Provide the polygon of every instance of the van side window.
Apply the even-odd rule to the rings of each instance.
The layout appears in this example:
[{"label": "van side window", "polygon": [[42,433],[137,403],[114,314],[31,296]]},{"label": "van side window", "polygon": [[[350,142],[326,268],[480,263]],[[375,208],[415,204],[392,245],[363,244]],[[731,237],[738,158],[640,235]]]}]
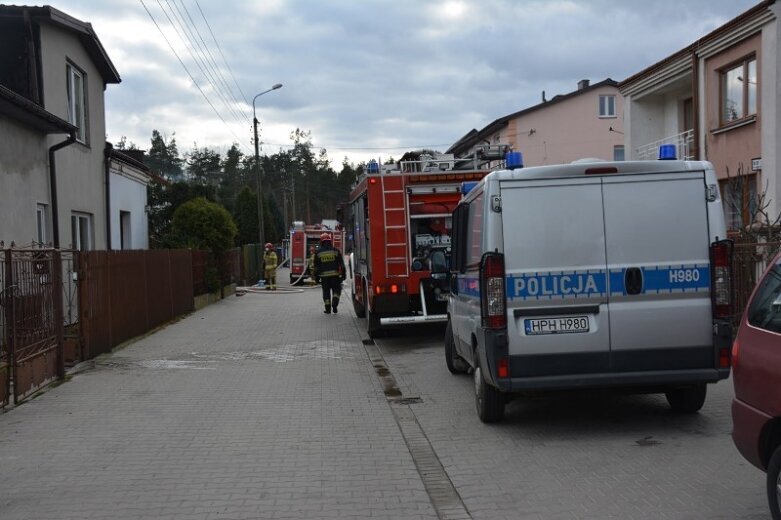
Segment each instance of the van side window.
[{"label": "van side window", "polygon": [[479,264],[482,258],[483,251],[482,250],[483,246],[482,239],[484,199],[484,193],[480,193],[472,202],[469,206],[467,229],[467,239],[468,245],[466,250],[467,254],[466,261],[468,265],[475,265]]},{"label": "van side window", "polygon": [[451,270],[454,272],[459,272],[463,273],[465,270],[465,251],[466,242],[464,233],[467,231],[467,224],[466,220],[468,216],[469,205],[465,204],[459,204],[454,211],[452,221],[453,226],[452,235],[452,266]]},{"label": "van side window", "polygon": [[781,265],[776,264],[768,273],[757,292],[748,312],[748,320],[750,324],[756,327],[777,333],[781,333]]}]

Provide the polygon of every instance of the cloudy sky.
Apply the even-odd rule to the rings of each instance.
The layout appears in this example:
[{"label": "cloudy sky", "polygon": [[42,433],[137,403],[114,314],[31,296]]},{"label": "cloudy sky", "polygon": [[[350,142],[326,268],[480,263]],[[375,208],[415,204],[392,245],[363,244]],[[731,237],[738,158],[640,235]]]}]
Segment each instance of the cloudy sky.
[{"label": "cloudy sky", "polygon": [[252,151],[252,97],[279,82],[285,86],[256,99],[263,154],[289,148],[291,130],[311,130],[314,146],[325,147],[336,167],[346,155],[353,163],[372,158],[399,157],[406,150],[425,147],[443,150],[473,128],[481,128],[496,118],[539,103],[543,89],[548,98],[575,90],[580,79],[619,81],[668,56],[758,3],[752,0],[152,0],[51,0],[49,4],[83,21],[91,22],[122,78],[121,85],[109,85],[106,94],[107,139],[116,143],[122,135],[146,149],[153,129],[175,137],[182,153],[196,144],[224,151],[235,141],[246,154]]}]

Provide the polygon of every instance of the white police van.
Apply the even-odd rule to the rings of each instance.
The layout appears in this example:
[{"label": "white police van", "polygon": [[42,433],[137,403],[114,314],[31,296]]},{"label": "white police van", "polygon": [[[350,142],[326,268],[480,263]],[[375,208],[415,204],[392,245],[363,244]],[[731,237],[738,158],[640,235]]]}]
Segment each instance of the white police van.
[{"label": "white police van", "polygon": [[731,363],[730,286],[731,243],[727,238],[716,176],[709,162],[676,161],[587,162],[520,169],[520,153],[508,155],[507,169],[492,172],[469,191],[454,212],[452,267],[445,346],[447,367],[454,373],[473,371],[478,415],[485,422],[501,421],[508,398],[526,392],[563,389],[626,387],[638,392],[664,392],[673,410],[695,412],[705,403],[706,385],[728,377]]}]

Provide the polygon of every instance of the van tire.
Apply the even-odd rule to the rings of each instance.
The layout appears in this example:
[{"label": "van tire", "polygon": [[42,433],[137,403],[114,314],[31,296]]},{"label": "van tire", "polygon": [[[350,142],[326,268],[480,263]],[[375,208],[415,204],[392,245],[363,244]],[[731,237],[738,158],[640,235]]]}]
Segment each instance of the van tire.
[{"label": "van tire", "polygon": [[501,421],[504,415],[505,400],[504,395],[495,388],[487,383],[484,378],[479,363],[475,363],[474,371],[475,399],[478,416],[483,423],[493,423]]},{"label": "van tire", "polygon": [[356,317],[360,318],[364,318],[366,315],[366,308],[365,306],[366,298],[364,295],[364,304],[361,304],[357,299],[355,293],[354,283],[353,281],[352,297],[352,301],[354,310]]},{"label": "van tire", "polygon": [[449,371],[453,374],[463,374],[467,372],[469,367],[468,363],[456,353],[455,340],[452,331],[452,325],[450,320],[448,320],[445,335],[445,350],[446,364]]},{"label": "van tire", "polygon": [[707,391],[707,385],[703,383],[684,387],[671,388],[665,394],[668,402],[673,411],[683,413],[694,413],[700,410],[705,402]]},{"label": "van tire", "polygon": [[766,478],[767,486],[767,493],[770,512],[773,520],[781,520],[781,445],[776,447],[770,459]]}]

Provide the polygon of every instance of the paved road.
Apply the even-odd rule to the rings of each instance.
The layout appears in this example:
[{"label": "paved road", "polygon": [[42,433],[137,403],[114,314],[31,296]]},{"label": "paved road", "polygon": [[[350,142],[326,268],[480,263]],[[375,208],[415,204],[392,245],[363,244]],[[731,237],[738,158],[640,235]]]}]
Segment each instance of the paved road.
[{"label": "paved road", "polygon": [[496,425],[483,425],[476,416],[471,376],[453,376],[446,370],[442,347],[442,330],[431,327],[424,334],[405,331],[377,341],[390,371],[394,374],[404,396],[419,396],[422,402],[410,406],[474,519],[592,519],[768,519],[769,515],[764,490],[764,474],[742,460],[730,438],[731,425],[730,404],[733,394],[731,380],[710,387],[706,403],[700,413],[691,416],[672,414],[663,396],[626,396],[596,392],[567,393],[515,400],[506,409],[506,422]]},{"label": "paved road", "polygon": [[344,304],[339,315],[323,315],[317,289],[294,294],[250,294],[221,301],[98,360],[63,384],[0,416],[0,517],[4,519],[150,519],[357,518],[417,519],[576,518],[768,518],[761,473],[742,461],[729,440],[731,385],[722,383],[712,392],[701,414],[689,417],[672,415],[661,397],[619,397],[607,394],[549,396],[511,403],[505,424],[485,426],[474,415],[471,378],[449,375],[442,356],[441,327],[411,330],[365,345],[364,321],[355,319]]}]

